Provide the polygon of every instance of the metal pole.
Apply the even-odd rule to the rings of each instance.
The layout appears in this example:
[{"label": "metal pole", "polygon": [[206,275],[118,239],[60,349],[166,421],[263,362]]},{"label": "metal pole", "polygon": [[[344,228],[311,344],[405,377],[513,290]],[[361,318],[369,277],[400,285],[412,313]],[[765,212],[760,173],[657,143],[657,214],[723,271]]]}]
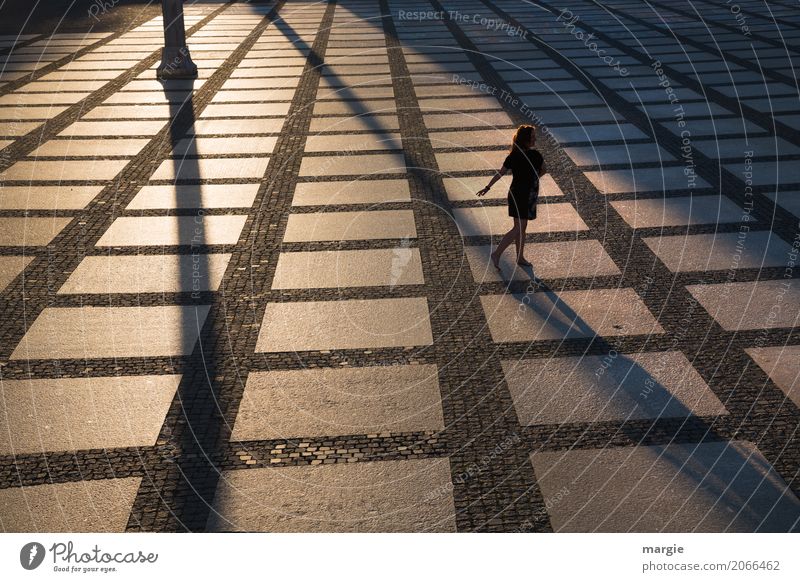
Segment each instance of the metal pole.
[{"label": "metal pole", "polygon": [[185,29],[183,13],[183,0],[162,0],[162,13],[164,28],[164,38],[165,42],[162,52],[162,60],[157,70],[157,78],[162,79],[192,79],[197,78],[197,68],[191,58],[186,42]]}]

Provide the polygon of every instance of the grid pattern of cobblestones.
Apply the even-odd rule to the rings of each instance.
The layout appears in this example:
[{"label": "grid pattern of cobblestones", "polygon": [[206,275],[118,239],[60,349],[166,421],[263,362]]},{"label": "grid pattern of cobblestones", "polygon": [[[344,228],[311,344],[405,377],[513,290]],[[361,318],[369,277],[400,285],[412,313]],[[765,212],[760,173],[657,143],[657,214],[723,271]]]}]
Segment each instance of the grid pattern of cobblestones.
[{"label": "grid pattern of cobblestones", "polygon": [[[159,32],[159,18],[105,37],[0,88],[0,107],[23,118],[2,139],[0,218],[13,234],[0,247],[0,368],[9,441],[0,440],[0,522],[8,530],[36,530],[36,520],[6,506],[18,488],[53,488],[53,504],[65,503],[64,483],[136,480],[126,531],[203,531],[219,529],[366,531],[488,531],[619,530],[644,514],[644,530],[783,530],[796,528],[800,517],[797,370],[789,355],[760,352],[799,344],[800,292],[794,267],[800,243],[796,136],[800,113],[786,45],[800,36],[800,21],[784,3],[773,2],[773,21],[740,1],[747,26],[720,7],[702,16],[690,5],[582,1],[565,11],[547,2],[341,0],[325,3],[187,4],[187,36],[201,75],[197,83],[152,81],[159,54],[140,50],[97,86],[60,102],[57,95],[76,91],[36,85],[55,73],[63,84],[94,80],[71,65]],[[538,278],[517,270],[496,275],[484,247],[497,243],[506,227],[505,197],[465,198],[456,192],[478,190],[502,162],[515,126],[535,122],[551,179],[525,241]],[[109,389],[86,393],[94,408],[46,423],[66,379],[106,379]],[[595,515],[592,502],[622,495],[603,463],[634,473],[652,466],[654,478],[630,485],[636,502]],[[123,441],[151,444],[108,448],[90,425],[113,406],[122,405]],[[25,452],[12,435],[32,423],[40,430],[41,452]],[[371,491],[397,492],[398,515],[383,514]],[[40,155],[36,148],[74,143],[71,155]],[[103,261],[110,274],[90,278],[89,258]],[[103,139],[102,153],[85,154],[83,139]],[[25,103],[45,93],[64,109]],[[696,521],[671,521],[676,509],[696,512]],[[48,188],[61,188],[53,204],[39,203]],[[104,134],[104,119],[116,122],[122,136]],[[341,473],[314,473],[316,465],[341,465]],[[137,409],[139,390],[148,397],[149,416]],[[131,396],[113,379],[140,382]],[[68,447],[79,434],[98,448]],[[90,283],[109,292],[75,291]],[[82,204],[75,192],[94,187]],[[293,514],[299,499],[310,509]]]}]

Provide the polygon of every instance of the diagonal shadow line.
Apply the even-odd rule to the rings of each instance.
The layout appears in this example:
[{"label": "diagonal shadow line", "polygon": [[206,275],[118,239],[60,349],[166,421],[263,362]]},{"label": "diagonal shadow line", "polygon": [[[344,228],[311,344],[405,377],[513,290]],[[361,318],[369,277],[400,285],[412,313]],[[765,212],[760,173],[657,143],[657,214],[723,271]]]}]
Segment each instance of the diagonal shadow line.
[{"label": "diagonal shadow line", "polygon": [[[208,455],[213,449],[213,438],[221,429],[221,416],[214,413],[217,395],[214,379],[225,357],[218,347],[223,344],[218,332],[216,305],[204,306],[198,299],[200,291],[211,291],[211,264],[206,250],[200,250],[213,243],[208,236],[209,221],[213,221],[215,217],[205,217],[201,181],[202,177],[196,133],[188,135],[196,120],[192,89],[183,89],[177,93],[182,97],[181,101],[170,101],[171,119],[169,141],[173,164],[175,195],[175,208],[193,209],[193,215],[176,215],[178,244],[191,249],[190,262],[180,255],[178,280],[182,292],[191,292],[192,303],[182,306],[180,322],[184,348],[192,356],[185,359],[180,372],[182,376],[177,395],[181,406],[181,415],[185,423],[178,442],[178,455],[176,465],[182,477],[190,486],[195,494],[201,494],[193,484],[202,484],[208,473],[216,470],[214,459]],[[183,525],[190,521],[186,515],[177,517]],[[170,83],[165,81],[165,92]],[[184,185],[185,180],[193,182]]]},{"label": "diagonal shadow line", "polygon": [[[368,130],[383,136],[393,133],[398,133],[400,129],[392,129],[381,124],[377,115],[373,115],[368,106],[359,109],[358,103],[369,100],[357,96],[345,79],[330,69],[324,58],[322,58],[313,51],[311,46],[306,43],[292,26],[280,19],[275,26],[288,37],[297,37],[296,43],[304,50],[308,52],[313,68],[320,68],[320,82],[324,79],[328,79],[328,84],[332,87],[339,87],[329,93],[336,95],[345,101],[346,105],[350,108],[353,114],[350,118],[358,118],[365,122]],[[405,150],[404,152],[407,162],[406,167],[410,169],[425,167],[417,155],[412,151]],[[397,142],[393,139],[385,139],[388,145],[386,149],[403,149],[402,144]],[[388,78],[388,87],[393,89],[391,73]],[[371,15],[368,20],[375,20]],[[306,107],[313,107],[312,103]],[[402,113],[397,110],[396,115]],[[367,81],[368,86],[372,81]]]},{"label": "diagonal shadow line", "polygon": [[[178,326],[180,350],[184,356],[174,373],[181,376],[175,399],[180,403],[180,426],[176,441],[170,443],[171,448],[169,462],[173,463],[181,476],[197,495],[196,483],[202,483],[207,471],[214,470],[213,459],[209,457],[211,438],[217,433],[220,424],[219,415],[215,415],[213,405],[216,401],[214,378],[224,356],[215,348],[220,344],[217,332],[215,307],[203,301],[203,291],[211,291],[211,271],[213,267],[206,250],[213,241],[209,241],[207,220],[203,211],[204,203],[200,181],[202,177],[196,134],[188,135],[196,120],[194,93],[193,82],[182,80],[162,80],[163,94],[168,101],[170,117],[166,159],[172,161],[175,213],[169,214],[175,222],[172,226],[176,236],[175,246],[190,249],[190,254],[165,254],[167,274],[175,268],[176,278],[165,277],[167,281],[175,281],[178,291],[191,299],[180,304],[180,315],[177,321],[164,323]],[[181,514],[181,506],[172,509],[181,525],[190,521]],[[185,210],[191,210],[194,214],[186,214]]]},{"label": "diagonal shadow line", "polygon": [[[577,364],[569,381],[578,381],[594,394],[588,395],[606,403],[597,414],[626,415],[619,430],[634,439],[642,435],[628,428],[627,421],[642,419],[652,423],[644,435],[645,439],[661,419],[669,418],[684,419],[680,427],[691,424],[704,430],[703,442],[728,440],[717,433],[713,423],[701,418],[630,355],[619,354],[608,338],[597,334],[587,322],[546,284],[540,282],[540,291],[533,295],[546,295],[546,301],[552,302],[552,310],[534,301],[521,303],[549,325],[553,311],[559,312],[569,323],[557,320],[558,330],[566,341],[577,327],[577,335],[592,338],[592,347],[601,347],[606,354],[617,354],[603,374],[605,381],[598,383],[598,377],[592,379],[585,365]],[[658,460],[671,464],[677,473],[661,492],[671,486],[679,475],[696,484],[692,494],[710,498],[712,507],[698,522],[698,527],[718,503],[738,510],[729,524],[747,531],[794,531],[799,525],[797,521],[800,504],[793,503],[774,472],[768,474],[762,462],[747,455],[733,442],[729,442],[718,458],[704,458],[697,443],[688,460],[666,446],[659,446]],[[540,379],[538,375],[527,386],[522,395],[529,390],[553,390],[549,384],[535,382]],[[757,485],[752,482],[753,475],[763,475]],[[759,497],[755,506],[748,505],[757,492]],[[557,392],[547,402],[547,406],[559,396]],[[596,418],[585,422],[598,422],[606,419]],[[754,474],[746,474],[746,469],[752,469]],[[773,521],[764,526],[768,517]],[[627,494],[615,509],[627,499]],[[603,519],[598,526],[602,532]],[[588,501],[599,495],[599,490]],[[563,420],[558,427],[568,423]],[[609,442],[616,436],[610,434]],[[691,501],[686,499],[683,506]]]}]

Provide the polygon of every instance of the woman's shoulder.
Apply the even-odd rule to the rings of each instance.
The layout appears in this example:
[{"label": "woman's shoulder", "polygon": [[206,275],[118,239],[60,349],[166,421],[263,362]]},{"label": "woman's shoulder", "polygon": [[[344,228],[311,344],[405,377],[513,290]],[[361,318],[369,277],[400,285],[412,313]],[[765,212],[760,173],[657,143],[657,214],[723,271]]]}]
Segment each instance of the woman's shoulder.
[{"label": "woman's shoulder", "polygon": [[509,167],[517,162],[521,159],[525,159],[525,154],[516,148],[515,148],[510,152],[508,153],[505,159],[506,161],[505,166]]}]

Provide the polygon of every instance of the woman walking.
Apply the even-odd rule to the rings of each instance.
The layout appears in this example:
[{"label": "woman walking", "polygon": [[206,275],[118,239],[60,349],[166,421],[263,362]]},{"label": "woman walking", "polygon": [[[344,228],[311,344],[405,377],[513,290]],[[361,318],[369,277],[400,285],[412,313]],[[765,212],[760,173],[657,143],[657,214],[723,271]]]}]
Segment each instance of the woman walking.
[{"label": "woman walking", "polygon": [[500,270],[499,260],[501,255],[511,243],[515,243],[517,264],[526,267],[533,266],[524,256],[525,235],[528,221],[536,218],[536,205],[538,197],[540,177],[547,174],[542,154],[534,148],[536,139],[535,127],[528,125],[521,125],[515,133],[510,151],[503,164],[486,187],[478,192],[477,196],[484,196],[499,179],[511,170],[513,176],[508,195],[508,213],[514,220],[513,227],[505,234],[497,247],[490,255],[495,267]]}]

